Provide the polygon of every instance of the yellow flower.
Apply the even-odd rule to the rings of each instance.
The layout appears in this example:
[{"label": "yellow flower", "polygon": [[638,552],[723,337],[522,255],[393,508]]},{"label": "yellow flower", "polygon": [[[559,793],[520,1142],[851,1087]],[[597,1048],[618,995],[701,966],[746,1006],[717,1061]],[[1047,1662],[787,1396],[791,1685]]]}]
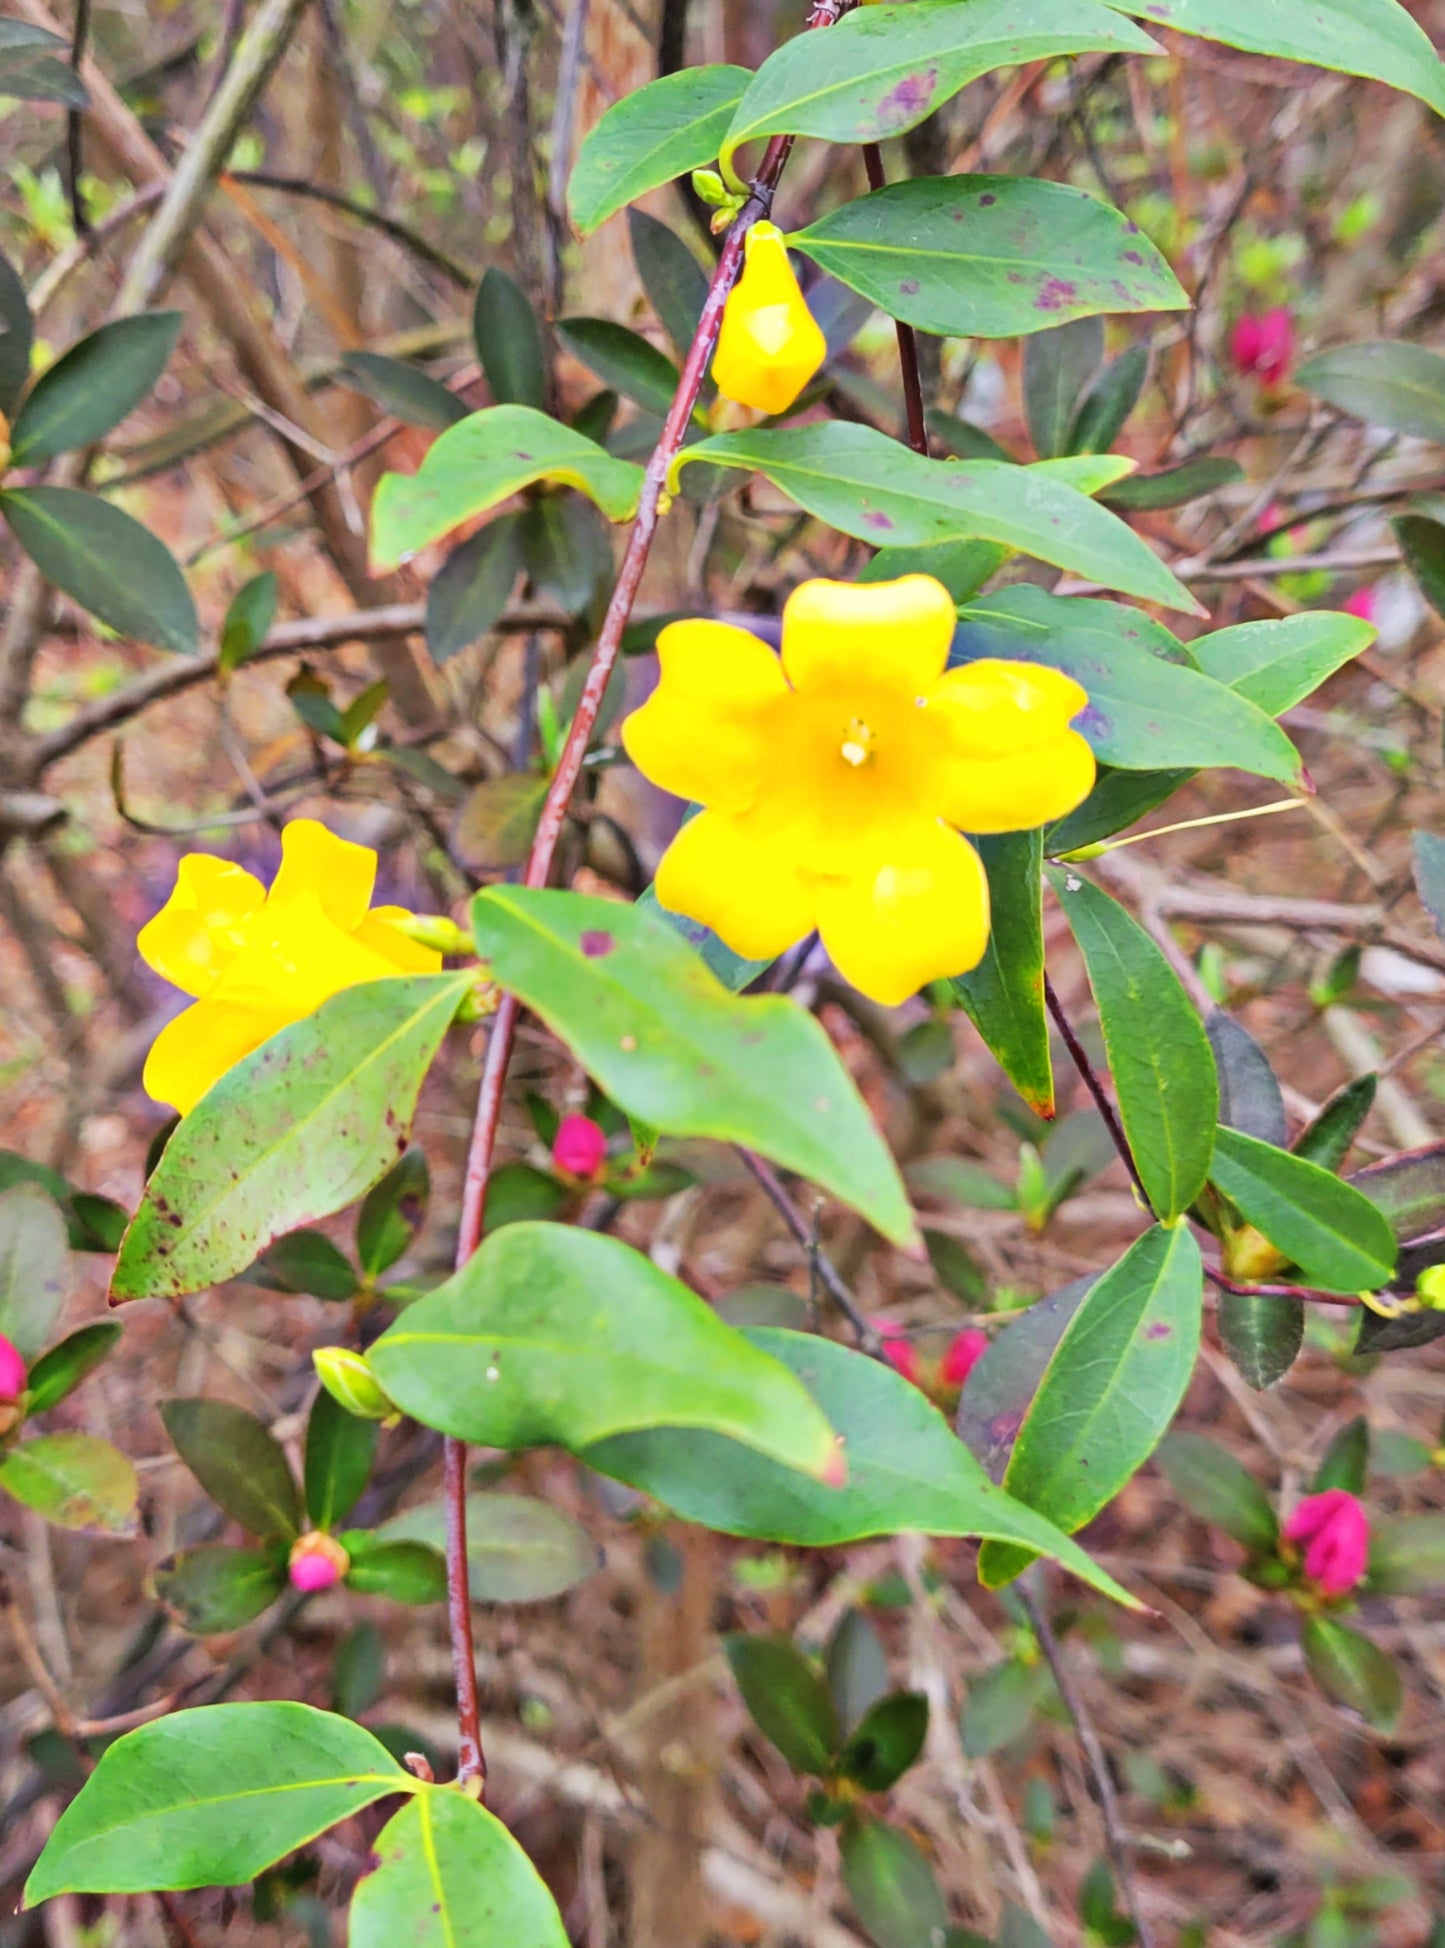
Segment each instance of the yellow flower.
[{"label": "yellow flower", "polygon": [[733,951],[750,958],[774,958],[817,928],[836,966],[857,989],[881,1003],[895,1006],[932,979],[966,972],[981,960],[990,930],[987,880],[976,852],[960,834],[1030,829],[1068,813],[1086,797],[1096,775],[1092,751],[1069,723],[1089,701],[1079,684],[1052,668],[988,659],[944,673],[957,615],[946,589],[930,576],[911,575],[893,582],[857,586],[818,579],[797,587],[784,609],[781,659],[744,628],[705,619],[670,624],[658,637],[661,683],[622,728],[624,746],[639,770],[661,787],[707,808],[683,827],[658,865],[656,892],[661,905],[711,927]]},{"label": "yellow flower", "polygon": [[781,230],[768,221],[755,222],[746,235],[744,269],[726,304],[712,368],[718,389],[728,400],[772,414],[784,413],[794,402],[827,356],[826,339],[806,304],[791,265]]},{"label": "yellow flower", "polygon": [[227,1070],[285,1026],[310,1014],[326,999],[350,986],[398,974],[436,971],[442,955],[412,941],[391,922],[409,917],[401,907],[369,909],[378,860],[374,850],[339,839],[316,821],[298,818],[282,831],[282,862],[269,892],[244,868],[204,853],[189,854],[180,861],[175,889],[164,907],[141,931],[136,944],[145,963],[196,1001],[161,1031],[147,1058],[142,1082],[151,1097],[186,1114]]}]

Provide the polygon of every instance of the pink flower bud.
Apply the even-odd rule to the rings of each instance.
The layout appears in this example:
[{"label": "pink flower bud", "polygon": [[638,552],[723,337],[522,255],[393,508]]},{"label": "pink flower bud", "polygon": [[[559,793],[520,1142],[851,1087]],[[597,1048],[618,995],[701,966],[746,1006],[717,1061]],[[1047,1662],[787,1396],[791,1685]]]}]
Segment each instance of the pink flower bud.
[{"label": "pink flower bud", "polygon": [[961,1389],[978,1361],[987,1350],[990,1342],[988,1336],[983,1330],[975,1328],[961,1331],[954,1336],[943,1356],[940,1367],[940,1380],[946,1388]]},{"label": "pink flower bud", "polygon": [[1231,334],[1229,348],[1231,361],[1238,372],[1256,377],[1268,388],[1283,384],[1293,366],[1295,349],[1293,318],[1286,307],[1276,307],[1262,317],[1243,315],[1236,322]]},{"label": "pink flower bud", "polygon": [[889,1318],[879,1318],[874,1323],[881,1336],[881,1351],[884,1361],[914,1386],[920,1384],[921,1370],[917,1348],[904,1334],[897,1321]]},{"label": "pink flower bud", "polygon": [[1373,585],[1366,585],[1356,589],[1341,606],[1342,612],[1370,623],[1377,622],[1378,602],[1377,588]]},{"label": "pink flower bud", "polygon": [[25,1389],[27,1375],[25,1363],[18,1350],[8,1338],[0,1334],[0,1406],[13,1404]]},{"label": "pink flower bud", "polygon": [[1334,1488],[1303,1498],[1284,1525],[1284,1539],[1304,1546],[1304,1573],[1326,1596],[1339,1596],[1353,1588],[1363,1577],[1368,1562],[1370,1532],[1368,1515],[1359,1500],[1345,1489]]},{"label": "pink flower bud", "polygon": [[554,1167],[564,1175],[583,1181],[594,1181],[600,1173],[606,1157],[607,1141],[605,1133],[597,1123],[583,1115],[572,1113],[562,1117],[555,1136],[551,1154]]},{"label": "pink flower bud", "polygon": [[298,1537],[291,1550],[288,1567],[289,1580],[294,1588],[303,1593],[315,1593],[331,1587],[344,1578],[350,1567],[350,1558],[346,1550],[332,1537],[320,1531],[312,1531]]}]

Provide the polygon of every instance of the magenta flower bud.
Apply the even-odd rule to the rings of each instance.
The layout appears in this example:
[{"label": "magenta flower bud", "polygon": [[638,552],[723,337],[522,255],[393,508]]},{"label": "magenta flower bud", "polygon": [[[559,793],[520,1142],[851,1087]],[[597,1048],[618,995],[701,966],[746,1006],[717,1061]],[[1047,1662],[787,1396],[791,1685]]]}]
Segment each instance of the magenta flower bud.
[{"label": "magenta flower bud", "polygon": [[897,1321],[890,1318],[879,1318],[873,1322],[881,1336],[880,1350],[884,1361],[911,1384],[919,1385],[921,1376],[921,1367],[917,1348],[904,1334]]},{"label": "magenta flower bud", "polygon": [[0,1407],[13,1404],[25,1390],[27,1375],[26,1365],[18,1350],[8,1338],[0,1334]]},{"label": "magenta flower bud", "polygon": [[1268,388],[1283,384],[1293,366],[1295,349],[1293,317],[1287,307],[1276,307],[1262,317],[1244,315],[1237,320],[1230,337],[1230,358],[1237,372],[1254,376]]},{"label": "magenta flower bud", "polygon": [[1377,621],[1379,604],[1377,590],[1374,585],[1364,585],[1352,592],[1342,605],[1342,612],[1349,615],[1373,624]]},{"label": "magenta flower bud", "polygon": [[943,1356],[940,1366],[940,1381],[948,1389],[961,1389],[978,1361],[989,1348],[989,1336],[981,1329],[974,1328],[961,1331],[954,1336]]},{"label": "magenta flower bud", "polygon": [[1286,1541],[1304,1546],[1304,1574],[1327,1596],[1340,1596],[1355,1587],[1364,1575],[1368,1561],[1370,1532],[1368,1515],[1359,1500],[1345,1489],[1333,1488],[1304,1498],[1292,1512],[1282,1530]]},{"label": "magenta flower bud", "polygon": [[350,1567],[350,1558],[346,1550],[332,1537],[320,1531],[312,1531],[298,1537],[291,1550],[288,1567],[289,1580],[294,1588],[303,1593],[315,1593],[331,1587],[344,1578]]},{"label": "magenta flower bud", "polygon": [[606,1158],[607,1142],[605,1133],[597,1123],[584,1115],[572,1113],[561,1118],[553,1143],[551,1155],[554,1167],[565,1176],[584,1181],[593,1181],[599,1176]]}]

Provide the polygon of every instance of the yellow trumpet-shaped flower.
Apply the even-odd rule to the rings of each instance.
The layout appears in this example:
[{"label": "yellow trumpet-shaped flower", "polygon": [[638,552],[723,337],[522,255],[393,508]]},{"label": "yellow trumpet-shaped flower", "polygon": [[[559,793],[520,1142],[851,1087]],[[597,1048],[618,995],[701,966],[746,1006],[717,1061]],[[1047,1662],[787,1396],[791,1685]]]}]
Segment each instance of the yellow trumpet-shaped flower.
[{"label": "yellow trumpet-shaped flower", "polygon": [[816,580],[798,586],[784,609],[781,657],[743,628],[705,619],[670,624],[658,637],[661,679],[651,698],[625,721],[621,737],[633,762],[653,782],[706,808],[683,827],[660,861],[655,890],[662,906],[706,924],[743,957],[773,958],[817,928],[839,971],[862,993],[894,1006],[932,979],[966,972],[982,958],[989,932],[988,888],[981,861],[962,834],[1029,829],[1063,816],[1084,800],[1096,776],[1092,751],[1070,723],[1089,701],[1077,682],[1052,668],[995,659],[944,670],[957,617],[952,599],[932,576],[912,575],[867,586]]},{"label": "yellow trumpet-shaped flower", "polygon": [[775,415],[791,406],[827,356],[826,339],[806,303],[790,262],[781,230],[768,221],[755,222],[745,237],[745,260],[742,274],[727,300],[712,367],[713,377],[721,394],[732,401]]},{"label": "yellow trumpet-shaped flower", "polygon": [[282,832],[282,862],[269,891],[237,864],[199,852],[180,860],[175,888],[163,909],[139,932],[137,946],[146,964],[195,1001],[161,1031],[146,1060],[142,1082],[152,1098],[186,1114],[225,1072],[280,1029],[312,1013],[324,1000],[353,985],[399,974],[437,971],[442,954],[412,941],[392,923],[410,917],[401,907],[369,908],[378,860],[374,850],[339,839],[316,820],[292,820]]}]

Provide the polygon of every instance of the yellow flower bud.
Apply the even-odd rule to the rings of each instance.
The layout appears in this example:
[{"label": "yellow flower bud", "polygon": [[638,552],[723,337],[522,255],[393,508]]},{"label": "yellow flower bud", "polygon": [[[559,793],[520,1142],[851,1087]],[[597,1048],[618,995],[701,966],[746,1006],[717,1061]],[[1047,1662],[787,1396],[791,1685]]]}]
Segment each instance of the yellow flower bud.
[{"label": "yellow flower bud", "polygon": [[795,276],[781,231],[769,221],[753,224],[745,239],[745,261],[741,276],[727,301],[712,368],[717,388],[727,398],[770,414],[783,413],[793,404],[823,362],[828,351],[824,335],[809,310]]},{"label": "yellow flower bud", "polygon": [[363,1356],[343,1348],[325,1347],[313,1352],[313,1362],[323,1387],[346,1411],[359,1418],[382,1421],[397,1416],[397,1408],[381,1387]]},{"label": "yellow flower bud", "polygon": [[1425,1310],[1445,1310],[1445,1265],[1437,1265],[1428,1268],[1419,1275],[1416,1287],[1416,1296]]},{"label": "yellow flower bud", "polygon": [[1266,1280],[1283,1270],[1289,1261],[1262,1233],[1252,1226],[1247,1225],[1232,1233],[1225,1241],[1223,1254],[1226,1271],[1235,1278],[1251,1283]]}]

